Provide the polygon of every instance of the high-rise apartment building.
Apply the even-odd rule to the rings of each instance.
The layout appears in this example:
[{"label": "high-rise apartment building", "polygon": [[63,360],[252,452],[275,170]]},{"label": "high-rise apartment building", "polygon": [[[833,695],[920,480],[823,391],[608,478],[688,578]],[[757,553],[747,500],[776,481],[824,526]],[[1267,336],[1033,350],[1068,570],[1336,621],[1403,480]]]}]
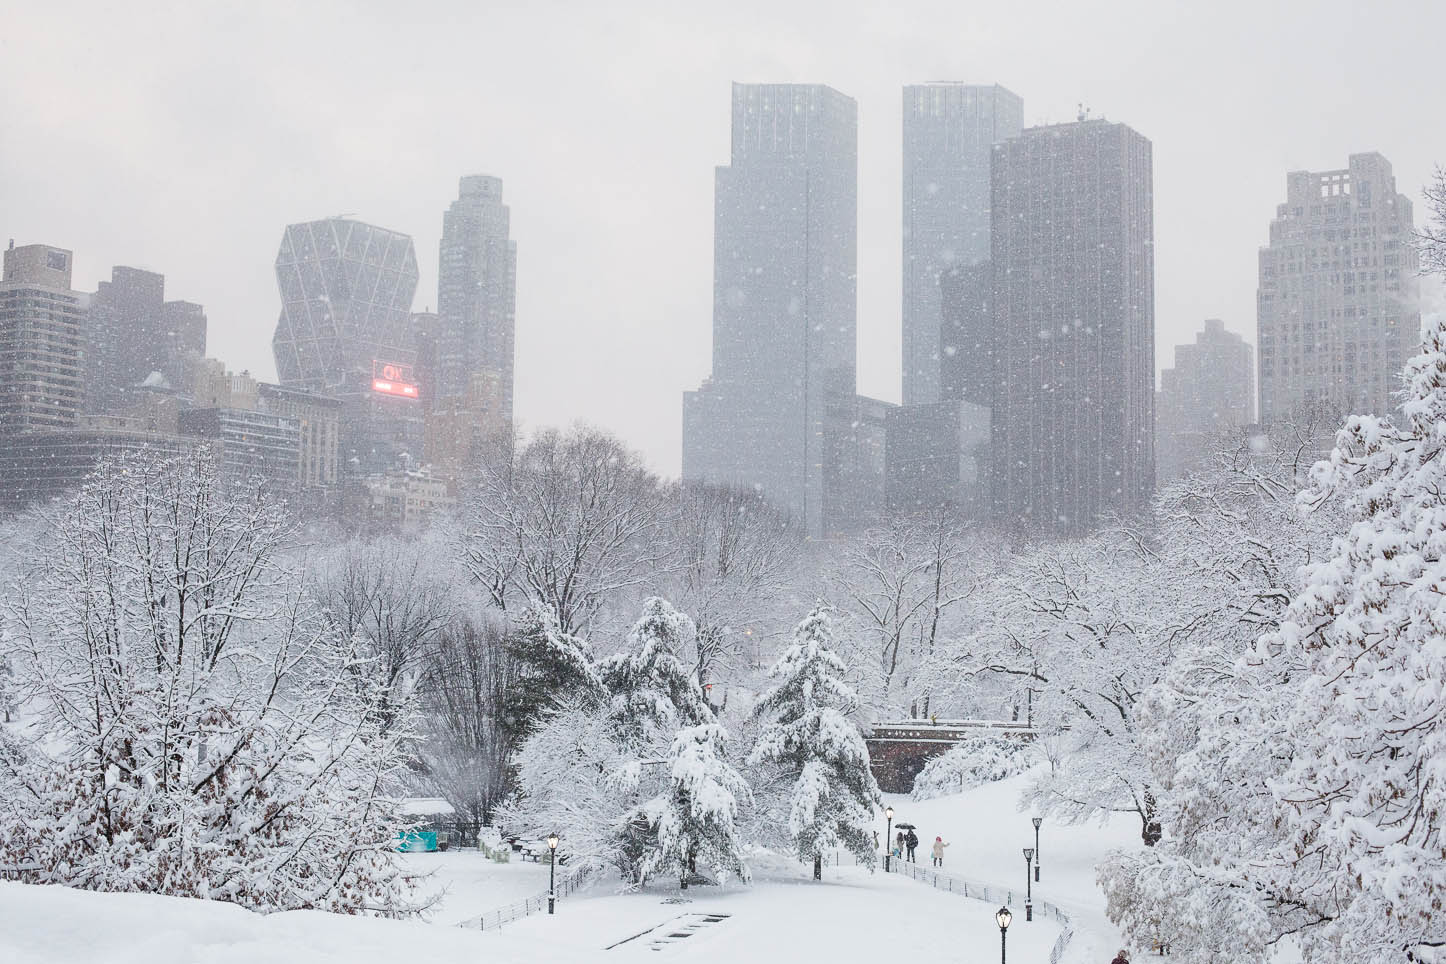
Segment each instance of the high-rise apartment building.
[{"label": "high-rise apartment building", "polygon": [[941,366],[945,361],[941,346],[941,275],[950,269],[977,266],[990,258],[991,157],[993,144],[1018,135],[1022,128],[1022,99],[1001,86],[936,83],[903,88],[903,270],[902,317],[903,405],[930,404],[949,397],[941,393]]},{"label": "high-rise apartment building", "polygon": [[850,449],[827,438],[837,427],[829,412],[855,409],[856,356],[857,109],[854,100],[823,85],[732,85],[732,147],[730,165],[716,169],[712,377],[697,391],[684,394],[683,478],[754,486],[816,537],[833,529],[851,500],[831,489],[827,479],[852,479],[857,473],[828,466],[829,453]]},{"label": "high-rise apartment building", "polygon": [[1347,169],[1321,172],[1298,171],[1287,174],[1287,200],[1277,207],[1268,245],[1260,250],[1257,300],[1260,419],[1265,425],[1295,415],[1387,414],[1396,406],[1391,394],[1399,389],[1398,374],[1420,342],[1420,311],[1416,252],[1410,243],[1413,229],[1411,201],[1397,192],[1390,163],[1378,153],[1351,154]]},{"label": "high-rise apartment building", "polygon": [[1208,319],[1192,344],[1176,346],[1174,366],[1161,372],[1160,389],[1156,396],[1156,452],[1157,476],[1160,481],[1174,479],[1213,454],[1211,439],[1254,423],[1254,350],[1239,334],[1225,330],[1222,320]]},{"label": "high-rise apartment building", "polygon": [[1147,506],[1154,486],[1154,321],[1152,151],[1149,140],[1125,125],[1096,119],[1030,129],[994,148],[992,171],[992,229],[993,309],[997,384],[993,395],[990,461],[995,510],[1004,522],[1061,534],[1085,532],[1107,513],[1131,514]]},{"label": "high-rise apartment building", "polygon": [[192,388],[187,381],[196,361],[205,356],[207,321],[201,305],[184,301],[165,301],[165,275],[132,267],[115,266],[110,281],[101,281],[91,299],[88,327],[86,386],[86,410],[95,415],[115,414],[127,410],[138,387],[163,381],[165,386],[184,394]]},{"label": "high-rise apartment building", "polygon": [[9,437],[24,431],[40,431],[73,427],[83,406],[85,297],[72,290],[72,258],[70,250],[41,245],[12,246],[4,252],[0,289],[0,436]]},{"label": "high-rise apartment building", "polygon": [[510,209],[502,202],[503,184],[500,178],[479,175],[460,178],[459,196],[444,215],[442,239],[440,243],[438,305],[434,337],[435,371],[429,390],[436,398],[457,398],[470,392],[475,375],[495,373],[502,387],[502,413],[508,424],[512,423],[515,341],[516,243],[509,238]]}]

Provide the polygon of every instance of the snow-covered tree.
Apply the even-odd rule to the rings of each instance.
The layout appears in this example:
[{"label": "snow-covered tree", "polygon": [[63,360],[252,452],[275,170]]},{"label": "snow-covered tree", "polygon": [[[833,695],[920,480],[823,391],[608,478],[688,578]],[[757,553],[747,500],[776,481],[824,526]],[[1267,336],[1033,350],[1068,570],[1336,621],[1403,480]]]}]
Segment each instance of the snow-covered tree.
[{"label": "snow-covered tree", "polygon": [[[639,884],[652,876],[689,866],[688,857],[709,859],[720,872],[742,872],[735,819],[739,805],[748,801],[747,786],[728,763],[724,746],[727,735],[717,724],[696,677],[680,656],[691,647],[695,630],[691,619],[660,598],[648,599],[622,650],[586,670],[602,692],[602,700],[582,694],[554,710],[522,747],[518,797],[503,810],[508,825],[545,831],[548,826],[568,826],[570,847],[586,859],[616,866],[624,878]],[[587,652],[564,646],[566,653]]]},{"label": "snow-covered tree", "polygon": [[209,451],[174,457],[144,456],[105,462],[74,497],[59,506],[25,577],[6,603],[6,629],[25,706],[22,725],[8,726],[0,761],[0,863],[37,863],[39,882],[110,891],[142,891],[226,900],[264,911],[312,908],[348,912],[402,913],[412,909],[393,851],[397,827],[391,795],[403,768],[402,727],[381,724],[381,684],[368,670],[370,658],[311,607],[299,577],[278,561],[289,523],[261,489],[223,485]]},{"label": "snow-covered tree", "polygon": [[710,864],[721,881],[730,873],[746,881],[749,876],[737,827],[738,808],[750,800],[750,786],[727,760],[722,749],[729,735],[717,723],[703,723],[681,729],[674,738],[667,759],[667,784],[664,791],[638,808],[629,823],[645,819],[656,840],[640,863],[638,881],[672,872],[678,875],[684,890],[700,859]]},{"label": "snow-covered tree", "polygon": [[692,667],[701,684],[723,675],[734,680],[752,674],[755,653],[779,621],[779,609],[787,603],[787,585],[799,572],[801,540],[797,528],[755,490],[688,481],[673,490],[675,505],[665,535],[674,545],[675,565],[667,575],[672,601],[694,619],[696,630]]},{"label": "snow-covered tree", "polygon": [[[1233,663],[1224,651],[1191,676],[1175,673],[1159,718],[1177,742],[1163,804],[1170,835],[1156,854],[1113,854],[1099,870],[1111,914],[1132,935],[1166,928],[1177,949],[1207,964],[1261,957],[1288,935],[1299,943],[1307,961],[1424,961],[1446,944],[1440,911],[1446,886],[1439,820],[1446,797],[1438,770],[1446,747],[1446,688],[1445,607],[1439,600],[1446,527],[1441,461],[1446,452],[1446,335],[1438,324],[1428,335],[1424,352],[1407,365],[1402,421],[1360,416],[1347,419],[1330,459],[1317,465],[1301,501],[1310,521],[1345,516],[1327,553],[1304,560],[1302,581],[1252,645],[1238,645]],[[1291,529],[1281,526],[1276,551],[1288,559]]]},{"label": "snow-covered tree", "polygon": [[1060,765],[1041,772],[1029,787],[1030,803],[1043,812],[1071,822],[1114,813],[1133,813],[1140,819],[1142,840],[1154,844],[1160,833],[1154,782],[1143,748],[1139,715],[1145,693],[1165,675],[1178,607],[1169,601],[1175,589],[1165,577],[1154,550],[1134,531],[1116,527],[1079,541],[1042,546],[1018,555],[980,595],[973,624],[941,648],[924,672],[938,700],[976,704],[984,693],[1021,710],[1020,719],[1045,734],[1058,734],[1067,746]]},{"label": "snow-covered tree", "polygon": [[975,590],[983,567],[981,548],[951,510],[942,507],[926,517],[896,517],[846,543],[829,572],[830,594],[840,609],[849,611],[862,629],[872,636],[882,684],[877,710],[927,715],[930,711],[928,686],[913,679],[915,671],[948,635],[946,620]]},{"label": "snow-covered tree", "polygon": [[507,620],[496,610],[486,610],[475,616],[455,619],[439,632],[427,656],[425,673],[417,689],[423,740],[416,746],[431,790],[445,798],[463,820],[477,827],[489,823],[495,808],[512,791],[513,757],[532,724],[532,717],[519,721],[512,708],[524,678],[524,666],[510,650]]},{"label": "snow-covered tree", "polygon": [[1040,762],[1040,754],[1031,744],[1013,740],[977,738],[964,740],[952,746],[944,753],[929,760],[915,779],[911,799],[921,801],[958,793],[991,782],[1001,781],[1024,773]]},{"label": "snow-covered tree", "polygon": [[690,647],[696,632],[692,619],[658,596],[645,601],[643,613],[628,635],[628,649],[598,663],[598,675],[608,696],[608,714],[619,740],[642,748],[669,740],[678,729],[714,722],[714,715],[697,680],[680,658]]},{"label": "snow-covered tree", "polygon": [[534,605],[551,611],[562,634],[593,634],[596,621],[619,596],[667,566],[670,547],[662,536],[667,504],[657,479],[648,471],[640,455],[601,431],[579,426],[565,433],[546,429],[511,450],[500,463],[481,465],[481,479],[467,500],[457,546],[470,573],[494,606],[512,613]]},{"label": "snow-covered tree", "polygon": [[412,685],[423,670],[441,631],[459,617],[460,593],[435,562],[437,546],[411,540],[384,538],[367,541],[353,540],[307,559],[314,603],[344,638],[356,637],[371,660],[372,671],[381,677],[386,703],[408,703]]},{"label": "snow-covered tree", "polygon": [[862,860],[869,860],[874,850],[871,828],[881,795],[872,774],[867,747],[857,727],[847,717],[857,697],[843,681],[847,669],[831,647],[832,631],[828,614],[820,609],[811,613],[796,628],[793,639],[771,671],[778,683],[755,703],[754,716],[768,721],[748,759],[749,765],[780,767],[792,781],[789,802],[788,829],[800,859],[813,859],[815,880],[820,878],[823,852],[840,844]]}]

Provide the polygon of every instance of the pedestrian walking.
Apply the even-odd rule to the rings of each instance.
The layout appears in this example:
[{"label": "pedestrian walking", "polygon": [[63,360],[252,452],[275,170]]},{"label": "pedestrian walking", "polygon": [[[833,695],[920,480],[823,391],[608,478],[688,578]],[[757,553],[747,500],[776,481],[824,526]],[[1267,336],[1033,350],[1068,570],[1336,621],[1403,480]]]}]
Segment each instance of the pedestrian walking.
[{"label": "pedestrian walking", "polygon": [[1130,964],[1128,958],[1126,949],[1120,949],[1115,959],[1110,964]]},{"label": "pedestrian walking", "polygon": [[944,850],[949,844],[942,841],[942,836],[936,836],[936,839],[932,846],[932,850],[933,866],[942,867],[944,854]]},{"label": "pedestrian walking", "polygon": [[905,841],[907,848],[907,860],[912,863],[916,862],[916,849],[920,841],[913,829],[909,830]]},{"label": "pedestrian walking", "polygon": [[904,856],[906,845],[904,831],[899,831],[896,836],[893,852],[893,855],[896,859]]}]

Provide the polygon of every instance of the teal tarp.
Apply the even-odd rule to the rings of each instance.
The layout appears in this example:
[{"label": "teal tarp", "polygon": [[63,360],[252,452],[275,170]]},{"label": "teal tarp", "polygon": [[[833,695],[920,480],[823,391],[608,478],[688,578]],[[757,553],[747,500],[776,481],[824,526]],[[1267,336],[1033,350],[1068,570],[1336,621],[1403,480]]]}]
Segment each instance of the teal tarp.
[{"label": "teal tarp", "polygon": [[435,852],[438,848],[437,832],[432,831],[416,831],[408,833],[399,833],[397,851],[402,852]]}]

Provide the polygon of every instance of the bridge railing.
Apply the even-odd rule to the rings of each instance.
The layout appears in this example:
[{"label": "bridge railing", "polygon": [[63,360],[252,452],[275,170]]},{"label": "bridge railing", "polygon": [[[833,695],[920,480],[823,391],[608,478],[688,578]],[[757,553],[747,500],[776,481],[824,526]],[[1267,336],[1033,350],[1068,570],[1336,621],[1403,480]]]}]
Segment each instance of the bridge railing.
[{"label": "bridge railing", "polygon": [[869,738],[884,740],[903,740],[955,742],[967,738],[995,736],[1036,736],[1036,730],[1030,722],[979,720],[911,720],[880,722],[873,724]]}]

